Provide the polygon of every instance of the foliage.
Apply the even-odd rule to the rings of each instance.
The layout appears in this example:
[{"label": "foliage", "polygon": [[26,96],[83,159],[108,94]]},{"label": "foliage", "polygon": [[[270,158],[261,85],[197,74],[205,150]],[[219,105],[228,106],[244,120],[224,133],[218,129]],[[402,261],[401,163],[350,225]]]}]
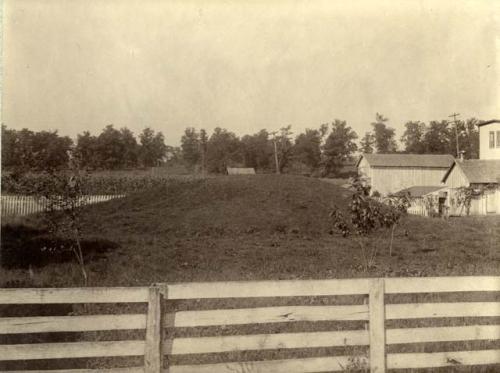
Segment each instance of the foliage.
[{"label": "foliage", "polygon": [[375,136],[371,133],[370,132],[366,132],[363,138],[361,139],[360,144],[360,149],[361,153],[366,154],[372,154],[374,151],[375,140]]},{"label": "foliage", "polygon": [[291,160],[293,153],[293,146],[291,140],[291,136],[292,134],[291,129],[291,125],[283,127],[278,131],[273,133],[273,140],[278,160],[278,169],[281,174],[285,168]]},{"label": "foliage", "polygon": [[40,170],[52,168],[59,169],[66,167],[69,160],[69,153],[73,143],[69,137],[58,135],[57,131],[46,131],[34,132],[27,129],[17,130],[7,128],[6,126],[2,125],[2,168],[13,170]]},{"label": "foliage", "polygon": [[373,129],[373,133],[375,140],[375,146],[377,153],[393,153],[397,151],[397,147],[395,139],[395,130],[392,128],[387,126],[386,122],[388,121],[388,118],[385,118],[382,114],[376,113],[376,121],[371,123]]},{"label": "foliage", "polygon": [[199,135],[195,128],[189,127],[185,129],[184,134],[181,139],[181,143],[182,155],[185,162],[188,167],[192,169],[199,163],[201,157],[199,149]]},{"label": "foliage", "polygon": [[314,129],[306,129],[304,133],[299,134],[296,138],[293,153],[294,159],[305,165],[312,171],[316,170],[320,166],[321,160],[321,143],[326,131],[325,125],[318,130]]},{"label": "foliage", "polygon": [[162,161],[165,156],[167,148],[164,142],[164,135],[160,132],[155,133],[150,127],[146,127],[139,136],[141,147],[140,145],[139,156],[142,165],[146,167],[150,167],[158,165],[158,163]]},{"label": "foliage", "polygon": [[207,146],[207,167],[210,172],[219,173],[225,173],[228,166],[236,165],[242,163],[242,158],[239,139],[235,134],[224,129],[217,127],[209,138]]},{"label": "foliage", "polygon": [[273,162],[273,144],[269,138],[269,134],[267,130],[264,129],[253,135],[246,135],[241,138],[243,160],[245,167],[252,167],[261,170],[268,170],[272,168]]},{"label": "foliage", "polygon": [[404,133],[401,138],[401,142],[403,143],[405,147],[404,151],[407,153],[420,154],[425,153],[425,144],[423,140],[426,128],[425,123],[418,121],[410,121],[405,124],[405,129]]},{"label": "foliage", "polygon": [[[87,173],[88,177],[81,180],[81,184],[86,193],[90,195],[104,195],[127,194],[158,187],[169,186],[173,181],[169,178],[146,176],[98,176]],[[2,174],[1,179],[2,192],[5,194],[16,194],[38,196],[52,181],[51,171],[34,174]],[[71,176],[71,172],[67,171],[60,171],[61,175]]]},{"label": "foliage", "polygon": [[335,207],[330,214],[334,228],[340,231],[343,237],[354,234],[362,250],[365,272],[374,266],[377,253],[377,246],[372,244],[371,249],[366,248],[371,244],[365,238],[375,231],[391,229],[391,239],[389,249],[389,254],[392,255],[392,246],[394,231],[402,216],[404,216],[409,206],[409,200],[408,196],[391,196],[385,199],[383,205],[369,197],[370,193],[370,187],[362,178],[356,177],[351,180],[351,187],[353,191],[352,199],[350,203],[350,217],[346,218],[339,209]]},{"label": "foliage", "polygon": [[323,167],[323,174],[327,175],[338,172],[344,162],[350,159],[352,153],[357,150],[357,144],[353,141],[357,139],[357,135],[346,122],[337,119],[331,124],[332,130],[327,138],[323,148],[323,159],[322,163]]}]

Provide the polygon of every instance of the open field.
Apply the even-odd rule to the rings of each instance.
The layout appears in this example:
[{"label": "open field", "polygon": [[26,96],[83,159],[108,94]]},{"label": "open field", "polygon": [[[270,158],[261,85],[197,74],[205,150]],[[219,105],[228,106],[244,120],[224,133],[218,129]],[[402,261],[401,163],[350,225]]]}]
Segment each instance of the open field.
[{"label": "open field", "polygon": [[[379,232],[368,238],[378,251],[374,268],[365,271],[360,247],[352,237],[344,238],[333,231],[328,215],[333,205],[347,211],[350,194],[346,189],[315,179],[283,175],[258,175],[252,176],[221,177],[202,180],[173,180],[165,185],[100,204],[84,207],[84,247],[91,286],[134,286],[162,282],[292,279],[317,279],[388,276],[500,275],[500,217],[464,218],[445,220],[408,216],[396,232],[393,257],[388,255],[389,232]],[[39,250],[53,242],[36,215],[12,223],[2,225],[2,261],[5,267],[0,273],[0,287],[62,287],[81,286],[82,279],[70,251],[55,255]],[[273,323],[259,326],[241,325],[222,327],[179,328],[174,337],[216,336],[239,334],[269,334],[353,329],[364,330],[366,321],[339,321],[335,322],[315,322]],[[238,360],[304,358],[338,355],[363,356],[367,349],[345,347],[231,352],[216,355],[173,356],[171,362],[177,364],[220,363]],[[272,298],[266,301],[257,299],[172,301],[168,306],[170,310],[230,308],[247,307],[364,304],[364,298],[355,296],[330,297]],[[139,339],[145,337],[140,331],[120,332],[53,333],[21,339],[17,336],[7,337],[4,343],[52,342],[127,339]],[[61,361],[59,366],[48,362],[30,362],[1,365],[5,369],[28,369],[84,367],[102,368],[111,363],[127,366],[142,363],[134,358],[93,358]],[[118,312],[113,306],[87,308],[68,305],[52,305],[50,309],[39,307],[12,306],[3,310],[5,317],[40,314],[80,315]],[[473,341],[391,346],[388,353],[425,352],[499,348],[498,341]],[[393,328],[477,325],[498,324],[498,318],[458,318],[451,319],[425,319],[390,321],[387,326]],[[391,297],[391,303],[418,302],[498,301],[498,294],[470,296],[444,294],[440,297],[422,295]],[[457,370],[435,369],[426,371],[495,372],[496,366]],[[144,312],[131,306],[120,312]]]},{"label": "open field", "polygon": [[[500,216],[474,217],[443,220],[409,216],[396,231],[393,256],[388,255],[389,232],[379,232],[370,237],[370,248],[376,247],[378,253],[374,268],[365,271],[360,247],[354,238],[343,238],[332,229],[328,214],[334,205],[346,210],[350,196],[348,190],[314,179],[293,176],[257,175],[252,176],[221,177],[202,180],[177,180],[167,185],[131,195],[125,198],[87,207],[84,216],[84,238],[90,242],[106,242],[96,253],[90,243],[87,264],[90,275],[90,284],[95,286],[142,285],[159,282],[268,279],[343,278],[347,277],[390,276],[500,275]],[[71,260],[42,261],[43,267],[31,262],[31,278],[28,271],[29,257],[38,258],[24,253],[23,266],[11,265],[1,272],[0,283],[18,281],[47,286],[71,286],[81,284],[78,268]],[[34,243],[46,236],[38,218],[33,216],[22,221],[25,226],[22,236],[16,233],[20,225],[2,226],[2,245],[4,254],[27,247],[36,251]]]}]

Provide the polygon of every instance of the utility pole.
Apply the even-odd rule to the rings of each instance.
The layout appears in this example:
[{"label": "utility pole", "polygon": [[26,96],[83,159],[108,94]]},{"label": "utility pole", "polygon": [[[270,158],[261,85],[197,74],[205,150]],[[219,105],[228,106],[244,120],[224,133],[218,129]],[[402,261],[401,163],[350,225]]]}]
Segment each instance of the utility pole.
[{"label": "utility pole", "polygon": [[274,150],[275,165],[276,169],[276,174],[280,174],[279,163],[277,150],[277,146],[276,137],[277,131],[275,131],[270,134],[273,136]]},{"label": "utility pole", "polygon": [[456,117],[460,115],[459,113],[454,113],[448,116],[451,118],[452,117],[454,118],[453,121],[455,125],[456,143],[456,155],[458,159],[460,156],[459,142],[458,133],[458,125]]}]

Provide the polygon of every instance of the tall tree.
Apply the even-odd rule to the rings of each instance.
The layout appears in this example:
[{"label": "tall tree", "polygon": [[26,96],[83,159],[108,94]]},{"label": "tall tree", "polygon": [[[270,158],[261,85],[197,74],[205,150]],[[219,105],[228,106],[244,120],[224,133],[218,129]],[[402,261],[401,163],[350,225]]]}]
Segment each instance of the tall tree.
[{"label": "tall tree", "polygon": [[355,142],[358,136],[346,122],[337,119],[331,124],[332,130],[327,138],[323,148],[324,160],[323,158],[324,176],[337,173],[344,163],[350,159],[352,154],[357,150],[357,146]]},{"label": "tall tree", "polygon": [[444,120],[442,121],[431,121],[428,126],[424,135],[425,151],[426,153],[435,154],[455,154],[454,148],[454,140],[451,143],[451,139],[455,139],[453,134],[450,130],[448,121]]},{"label": "tall tree", "polygon": [[145,167],[151,167],[157,165],[164,157],[166,153],[167,148],[164,142],[164,135],[160,132],[155,133],[150,127],[146,127],[139,136],[140,142],[140,151],[139,151],[141,162]]},{"label": "tall tree", "polygon": [[194,168],[198,164],[200,160],[199,141],[199,135],[194,127],[189,127],[185,129],[184,134],[181,139],[181,146],[183,158],[186,163],[187,167]]},{"label": "tall tree", "polygon": [[361,139],[360,144],[360,151],[365,154],[370,154],[374,152],[375,138],[375,136],[370,132],[366,132],[363,138]]},{"label": "tall tree", "polygon": [[207,133],[205,129],[201,129],[200,132],[200,139],[199,143],[200,149],[199,149],[201,161],[201,166],[203,174],[207,173],[206,172],[207,166],[207,158],[208,142],[208,138]]},{"label": "tall tree", "polygon": [[242,161],[241,149],[239,140],[235,134],[224,129],[217,127],[212,134],[208,142],[207,157],[207,167],[210,172],[221,173],[225,173],[228,166],[240,164]]},{"label": "tall tree", "polygon": [[293,146],[291,139],[292,132],[291,131],[291,125],[283,127],[277,132],[273,133],[273,139],[275,151],[275,159],[277,158],[279,172],[282,173],[290,161],[292,156]]},{"label": "tall tree", "polygon": [[321,141],[325,131],[313,129],[306,129],[305,132],[298,135],[295,140],[294,151],[294,158],[308,167],[311,171],[316,169],[320,166],[321,160]]},{"label": "tall tree", "polygon": [[118,169],[124,166],[124,164],[122,156],[126,151],[124,143],[122,141],[122,137],[120,131],[115,129],[111,123],[105,127],[97,139],[96,150],[99,156],[99,166],[105,169]]},{"label": "tall tree", "polygon": [[77,139],[74,155],[79,161],[80,167],[87,168],[92,168],[94,169],[99,167],[99,162],[100,158],[97,152],[97,137],[91,135],[89,131],[84,131],[83,134],[78,134]]},{"label": "tall tree", "polygon": [[138,166],[139,152],[139,147],[132,131],[125,127],[120,129],[121,142],[123,143],[124,151],[122,156],[122,160],[124,167],[129,168],[133,168]]},{"label": "tall tree", "polygon": [[403,143],[405,147],[404,151],[407,153],[411,153],[420,154],[425,152],[425,148],[424,137],[426,128],[425,123],[418,121],[410,121],[405,124],[405,132],[401,138],[401,142]]},{"label": "tall tree", "polygon": [[253,135],[246,135],[242,137],[241,142],[243,156],[243,160],[245,167],[250,167],[261,170],[269,169],[272,167],[273,157],[273,145],[269,137],[268,131],[264,129]]},{"label": "tall tree", "polygon": [[376,113],[376,121],[371,123],[375,139],[375,147],[378,153],[392,153],[396,152],[397,148],[395,137],[395,130],[392,128],[387,126],[386,122],[388,121],[388,118],[385,118],[382,114]]},{"label": "tall tree", "polygon": [[470,159],[479,159],[479,133],[477,125],[481,122],[475,118],[471,118],[466,120],[462,127],[464,127],[463,132],[464,132],[463,141],[460,146],[460,149],[465,151],[465,158]]},{"label": "tall tree", "polygon": [[57,131],[41,131],[33,133],[32,144],[33,159],[32,166],[35,170],[59,169],[68,167],[69,156],[73,143],[73,142],[68,136],[59,136]]}]

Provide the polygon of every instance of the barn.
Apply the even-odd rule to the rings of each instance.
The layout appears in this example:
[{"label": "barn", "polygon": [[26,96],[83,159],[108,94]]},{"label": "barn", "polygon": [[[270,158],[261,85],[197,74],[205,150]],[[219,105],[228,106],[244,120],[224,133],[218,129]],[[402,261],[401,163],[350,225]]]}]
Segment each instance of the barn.
[{"label": "barn", "polygon": [[[449,207],[449,214],[453,216],[467,215],[477,215],[500,214],[500,159],[475,160],[456,160],[443,177],[442,181],[448,189],[447,204]],[[464,188],[469,188],[469,193],[471,193],[471,199],[470,208],[467,213],[463,203],[460,203],[460,193],[464,193]]]},{"label": "barn", "polygon": [[396,193],[404,189],[417,186],[426,187],[437,187],[442,185],[441,182],[445,174],[453,163],[455,159],[450,155],[422,154],[363,154],[360,158],[357,163],[358,174],[366,179],[370,185],[372,193],[378,192],[383,196]]}]

